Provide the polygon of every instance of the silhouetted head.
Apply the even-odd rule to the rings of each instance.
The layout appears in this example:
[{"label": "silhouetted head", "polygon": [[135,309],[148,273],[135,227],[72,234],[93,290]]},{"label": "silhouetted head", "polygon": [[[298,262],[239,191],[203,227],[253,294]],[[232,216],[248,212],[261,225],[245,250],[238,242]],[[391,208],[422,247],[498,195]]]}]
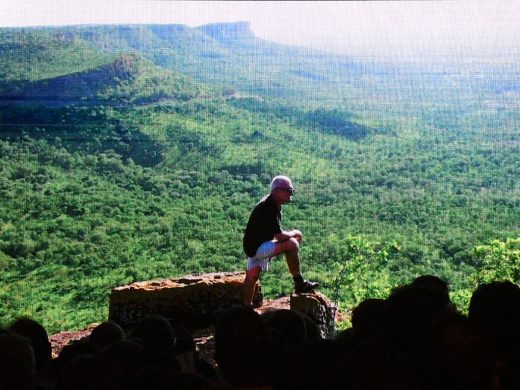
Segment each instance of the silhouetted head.
[{"label": "silhouetted head", "polygon": [[292,310],[286,309],[280,309],[274,310],[265,313],[265,321],[268,327],[277,330],[285,337],[289,351],[293,350],[303,345],[308,341],[307,334],[306,323],[302,315]]},{"label": "silhouetted head", "polygon": [[490,283],[480,285],[474,292],[470,300],[468,315],[469,319],[482,328],[484,328],[487,333],[492,326],[493,319],[495,314],[496,306],[501,298],[509,294],[518,292],[520,287],[509,281],[495,281]]},{"label": "silhouetted head", "polygon": [[32,388],[36,372],[34,353],[29,339],[11,332],[4,332],[0,334],[0,389],[15,389],[28,390]]},{"label": "silhouetted head", "polygon": [[145,346],[153,345],[154,346],[158,345],[168,349],[169,350],[173,350],[176,342],[176,336],[170,322],[165,317],[158,315],[150,315],[137,323],[131,333],[132,338],[138,338],[142,340]]},{"label": "silhouetted head", "polygon": [[133,339],[141,340],[147,352],[153,360],[156,367],[169,369],[175,367],[180,371],[180,366],[175,359],[177,338],[175,332],[170,323],[165,317],[158,315],[150,315],[139,322],[132,331],[131,335]]},{"label": "silhouetted head", "polygon": [[410,284],[399,287],[393,290],[385,302],[384,309],[384,314],[381,319],[386,332],[389,332],[390,337],[401,344],[404,350],[409,349],[413,349],[417,339],[421,335],[425,328],[444,316],[454,312],[453,306],[446,303],[447,302],[444,294],[439,294],[437,290],[422,287],[418,287]]},{"label": "silhouetted head", "polygon": [[111,369],[112,375],[117,379],[123,382],[127,381],[133,375],[146,367],[153,365],[153,362],[151,358],[140,341],[128,339],[113,343],[102,351],[102,355],[106,363]]},{"label": "silhouetted head", "polygon": [[51,344],[48,338],[48,335],[44,327],[35,320],[28,318],[20,318],[13,322],[9,328],[12,332],[25,337],[30,340],[32,348],[34,352],[36,369],[40,375],[52,358],[52,349]]},{"label": "silhouetted head", "polygon": [[90,342],[97,346],[101,348],[105,348],[116,342],[120,341],[125,340],[126,336],[123,330],[119,325],[112,321],[106,321],[94,328],[89,337]]},{"label": "silhouetted head", "polygon": [[381,321],[383,313],[383,308],[386,302],[382,299],[366,299],[352,310],[352,327],[357,335],[361,335],[368,334],[372,334],[379,331],[381,327]]},{"label": "silhouetted head", "polygon": [[214,357],[224,377],[231,385],[239,387],[250,387],[270,385],[273,379],[273,369],[272,364],[273,348],[271,335],[268,328],[259,314],[249,307],[234,307],[222,313],[215,323],[215,350]]},{"label": "silhouetted head", "polygon": [[477,327],[466,317],[455,313],[454,313],[443,318],[428,328],[417,344],[417,365],[425,388],[438,389],[462,389],[483,390],[491,388],[494,372],[494,361],[488,344]]},{"label": "silhouetted head", "polygon": [[427,290],[431,292],[437,296],[442,301],[446,304],[450,304],[451,303],[449,295],[449,291],[448,284],[438,277],[431,275],[423,275],[416,278],[410,285],[415,288]]}]

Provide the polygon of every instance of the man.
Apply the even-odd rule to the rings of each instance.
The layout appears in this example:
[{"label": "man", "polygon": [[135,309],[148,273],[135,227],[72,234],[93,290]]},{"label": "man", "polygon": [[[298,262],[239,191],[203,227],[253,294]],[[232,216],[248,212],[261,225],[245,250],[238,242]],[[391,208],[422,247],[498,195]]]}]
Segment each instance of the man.
[{"label": "man", "polygon": [[251,305],[254,293],[255,285],[262,270],[267,271],[270,259],[283,253],[285,255],[289,270],[294,280],[296,293],[307,293],[318,287],[320,283],[303,280],[300,269],[299,247],[302,240],[302,234],[299,230],[281,231],[281,206],[291,201],[291,197],[294,193],[294,188],[290,179],[286,176],[277,176],[272,179],[270,193],[260,200],[251,213],[245,232],[243,242],[244,251],[248,257],[246,275],[243,286],[243,304]]}]

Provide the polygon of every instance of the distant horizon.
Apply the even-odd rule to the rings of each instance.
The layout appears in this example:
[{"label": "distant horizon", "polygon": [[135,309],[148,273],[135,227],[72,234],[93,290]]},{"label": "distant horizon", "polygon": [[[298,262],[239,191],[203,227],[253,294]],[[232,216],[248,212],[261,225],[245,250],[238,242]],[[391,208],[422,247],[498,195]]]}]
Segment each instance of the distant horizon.
[{"label": "distant horizon", "polygon": [[11,0],[9,5],[0,3],[0,27],[49,27],[114,25],[173,24],[195,27],[209,24],[249,22],[252,31],[259,38],[278,43],[303,47],[378,61],[450,61],[460,62],[480,60],[496,63],[520,64],[520,34],[516,19],[520,12],[520,1],[497,2],[485,1],[347,1],[343,2],[331,1],[324,2],[308,1],[228,1],[94,0],[77,1],[53,0]]}]

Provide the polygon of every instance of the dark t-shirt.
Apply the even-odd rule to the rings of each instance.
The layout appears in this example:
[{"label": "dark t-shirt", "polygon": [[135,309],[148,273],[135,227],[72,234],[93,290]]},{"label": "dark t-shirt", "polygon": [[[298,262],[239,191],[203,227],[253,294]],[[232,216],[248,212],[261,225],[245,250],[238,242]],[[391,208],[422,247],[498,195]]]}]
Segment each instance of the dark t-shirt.
[{"label": "dark t-shirt", "polygon": [[255,255],[258,248],[263,242],[272,240],[277,233],[281,233],[281,208],[275,205],[270,195],[267,195],[258,202],[251,214],[246,228],[243,240],[243,248],[247,256],[252,257]]}]

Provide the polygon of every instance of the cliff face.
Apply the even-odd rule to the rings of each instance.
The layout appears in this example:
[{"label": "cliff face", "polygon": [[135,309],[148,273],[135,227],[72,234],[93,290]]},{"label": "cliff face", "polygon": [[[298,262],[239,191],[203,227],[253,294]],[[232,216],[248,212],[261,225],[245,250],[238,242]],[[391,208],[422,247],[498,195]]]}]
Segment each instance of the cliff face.
[{"label": "cliff face", "polygon": [[237,22],[235,23],[218,23],[205,25],[198,28],[198,30],[220,42],[227,45],[236,45],[242,43],[251,43],[257,38],[250,29],[250,22]]}]

